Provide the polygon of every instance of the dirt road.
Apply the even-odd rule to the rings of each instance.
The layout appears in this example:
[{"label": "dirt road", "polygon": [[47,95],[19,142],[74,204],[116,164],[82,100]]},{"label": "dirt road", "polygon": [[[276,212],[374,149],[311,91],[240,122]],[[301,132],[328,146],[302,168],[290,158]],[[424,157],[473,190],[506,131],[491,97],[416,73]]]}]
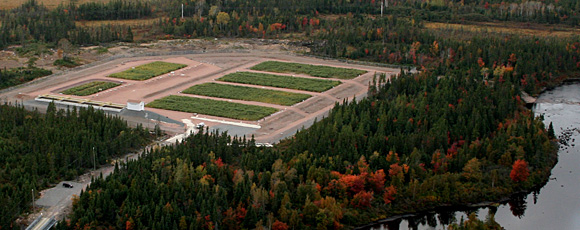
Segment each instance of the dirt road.
[{"label": "dirt road", "polygon": [[[105,178],[112,174],[114,170],[114,165],[106,165],[95,170],[82,175],[74,181],[63,181],[51,188],[40,191],[41,197],[34,202],[37,208],[36,212],[28,216],[28,223],[30,223],[39,216],[42,215],[46,219],[53,217],[56,220],[62,220],[71,211],[72,205],[73,197],[80,196],[81,191],[85,190],[90,185],[92,177],[98,177],[101,175]],[[158,145],[160,146],[170,144],[165,142],[156,142],[151,145],[135,153],[128,154],[113,160],[115,162],[125,162],[128,160],[133,160],[139,158],[142,153]],[[63,183],[67,183],[73,186],[72,188],[63,187]]]}]

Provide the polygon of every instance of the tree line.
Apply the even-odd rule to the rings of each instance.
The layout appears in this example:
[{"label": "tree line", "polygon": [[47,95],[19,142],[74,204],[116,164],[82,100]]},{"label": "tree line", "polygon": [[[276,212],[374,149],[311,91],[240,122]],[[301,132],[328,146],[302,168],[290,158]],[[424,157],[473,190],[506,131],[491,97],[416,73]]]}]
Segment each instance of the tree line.
[{"label": "tree line", "polygon": [[[439,0],[435,1],[403,1],[397,0],[331,1],[325,0],[293,1],[263,1],[251,0],[224,2],[216,0],[194,1],[190,0],[176,1],[133,1],[117,0],[104,3],[85,3],[78,5],[73,1],[50,10],[34,1],[30,0],[18,8],[13,10],[0,12],[3,20],[0,37],[0,47],[12,44],[21,44],[31,39],[44,42],[55,43],[63,37],[78,45],[90,45],[118,41],[132,41],[133,37],[129,27],[106,25],[99,29],[75,26],[74,21],[91,20],[107,20],[138,19],[163,16],[165,23],[173,24],[173,28],[163,23],[156,24],[150,29],[164,32],[152,34],[155,36],[171,35],[181,37],[227,36],[242,37],[275,37],[280,31],[297,32],[307,24],[318,24],[325,19],[323,15],[343,15],[347,14],[380,16],[381,12],[381,1],[384,5],[384,15],[417,20],[459,23],[486,21],[516,21],[542,23],[577,25],[580,20],[580,4],[572,0],[550,1],[462,1]],[[114,36],[102,36],[109,33]]]},{"label": "tree line", "polygon": [[140,126],[136,128],[129,128],[124,120],[106,114],[102,111],[89,108],[57,110],[54,104],[49,105],[45,115],[35,111],[27,111],[22,105],[4,104],[0,105],[0,214],[0,229],[15,229],[19,227],[14,223],[17,216],[30,209],[32,200],[31,192],[33,188],[37,198],[39,191],[52,185],[62,180],[71,180],[84,173],[87,169],[104,164],[113,157],[120,156],[143,146],[152,139],[148,131]]},{"label": "tree line", "polygon": [[[32,42],[41,42],[55,44],[62,39],[68,39],[72,44],[79,45],[92,45],[117,41],[133,41],[133,34],[129,26],[123,26],[107,24],[94,27],[79,27],[75,25],[75,20],[79,19],[77,14],[84,14],[84,7],[71,12],[63,5],[51,10],[33,0],[30,0],[21,6],[8,12],[3,12],[2,23],[0,27],[0,49],[12,44],[21,44],[25,45]],[[108,19],[113,19],[116,17],[125,17],[123,11],[114,11],[121,15],[106,15],[102,17],[114,17]],[[129,5],[119,4],[123,7],[134,7],[133,5]],[[80,18],[86,17],[81,15]]]},{"label": "tree line", "polygon": [[104,3],[100,2],[89,2],[78,5],[78,6],[72,2],[64,9],[67,12],[77,20],[117,20],[134,19],[150,17],[152,15],[153,11],[151,4],[147,1],[138,1],[116,0],[115,0]]}]

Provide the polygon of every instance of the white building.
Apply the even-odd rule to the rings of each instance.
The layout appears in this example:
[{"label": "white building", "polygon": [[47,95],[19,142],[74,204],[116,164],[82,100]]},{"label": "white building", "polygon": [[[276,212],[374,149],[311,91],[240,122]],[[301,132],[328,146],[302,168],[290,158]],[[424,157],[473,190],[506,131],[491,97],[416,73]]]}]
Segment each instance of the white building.
[{"label": "white building", "polygon": [[136,111],[144,111],[144,107],[145,103],[142,101],[133,100],[129,100],[128,99],[126,108],[129,110]]}]

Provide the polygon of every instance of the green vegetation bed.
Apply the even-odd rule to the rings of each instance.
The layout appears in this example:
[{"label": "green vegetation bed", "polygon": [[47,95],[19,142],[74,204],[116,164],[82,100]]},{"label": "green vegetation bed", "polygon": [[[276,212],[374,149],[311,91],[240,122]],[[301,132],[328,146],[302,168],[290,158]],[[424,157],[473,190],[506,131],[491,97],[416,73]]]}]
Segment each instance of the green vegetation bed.
[{"label": "green vegetation bed", "polygon": [[274,90],[232,85],[212,83],[204,83],[206,84],[195,85],[183,91],[183,93],[200,95],[214,97],[233,99],[249,101],[254,101],[289,106],[310,98],[311,95]]},{"label": "green vegetation bed", "polygon": [[260,73],[250,72],[236,72],[224,76],[216,80],[228,82],[232,82],[239,83],[257,85],[268,86],[301,90],[309,91],[314,92],[323,92],[341,84],[340,81],[317,79],[284,76],[278,75]]},{"label": "green vegetation bed", "polygon": [[244,120],[257,120],[279,111],[274,108],[236,103],[206,99],[205,99],[182,96],[172,95],[156,100],[147,104],[147,107],[157,108],[178,111],[203,114],[222,117]]},{"label": "green vegetation bed", "polygon": [[61,93],[69,95],[84,96],[90,95],[121,85],[120,83],[109,82],[103,81],[94,81],[85,84],[67,89],[61,92]]},{"label": "green vegetation bed", "polygon": [[304,74],[317,77],[327,78],[350,79],[356,78],[358,76],[367,72],[363,70],[342,68],[326,66],[315,65],[295,63],[291,63],[274,61],[266,61],[252,67],[251,69],[254,70],[274,72],[283,73],[293,73]]},{"label": "green vegetation bed", "polygon": [[116,73],[109,75],[109,77],[126,79],[131,80],[146,80],[169,72],[186,67],[187,65],[183,64],[169,63],[167,62],[158,61],[142,65],[126,70],[122,72]]}]

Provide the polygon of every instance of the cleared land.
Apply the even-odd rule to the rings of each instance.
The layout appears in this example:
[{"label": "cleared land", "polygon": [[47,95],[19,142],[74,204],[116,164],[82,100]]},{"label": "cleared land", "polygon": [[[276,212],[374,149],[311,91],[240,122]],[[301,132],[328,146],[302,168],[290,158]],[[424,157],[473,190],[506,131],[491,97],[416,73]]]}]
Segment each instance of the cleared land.
[{"label": "cleared land", "polygon": [[169,95],[169,96],[156,100],[147,104],[147,107],[157,108],[192,113],[200,113],[215,116],[244,120],[258,120],[278,111],[277,109],[273,108],[253,105],[249,105],[229,102],[183,96]]},{"label": "cleared land", "polygon": [[146,64],[129,69],[122,72],[116,73],[109,75],[109,77],[125,79],[132,80],[145,80],[179,69],[186,67],[188,65],[172,63],[158,61]]},{"label": "cleared land", "polygon": [[249,72],[236,72],[224,76],[216,80],[221,81],[256,85],[269,86],[281,88],[285,88],[309,91],[314,92],[323,92],[341,84],[341,81],[329,80],[315,79],[285,76],[261,73]]},{"label": "cleared land", "polygon": [[[342,68],[362,69],[369,72],[353,80],[340,80],[342,84],[321,93],[307,92],[301,90],[263,86],[272,90],[313,95],[310,99],[292,106],[269,104],[261,102],[236,100],[235,103],[247,105],[262,106],[269,110],[267,114],[274,113],[259,120],[264,114],[242,121],[234,118],[231,114],[231,104],[226,104],[225,112],[209,114],[213,109],[198,109],[195,116],[189,110],[179,109],[172,110],[148,107],[146,111],[159,114],[158,116],[140,117],[121,115],[131,124],[140,123],[152,129],[156,122],[163,129],[173,133],[181,133],[183,127],[178,124],[158,120],[161,116],[177,122],[187,119],[195,123],[203,122],[212,127],[228,127],[221,131],[229,129],[237,130],[237,123],[259,125],[259,129],[249,129],[246,138],[254,134],[257,142],[273,143],[294,133],[303,127],[308,127],[316,119],[322,119],[334,103],[352,99],[355,94],[359,99],[365,95],[374,72],[391,74],[396,73],[397,69],[369,66],[361,66],[332,61],[283,54],[276,52],[270,54],[271,46],[267,46],[268,53],[257,50],[250,52],[207,53],[186,55],[120,58],[103,64],[60,75],[51,76],[46,79],[41,79],[31,84],[9,90],[0,90],[0,101],[23,101],[28,107],[46,110],[47,103],[33,100],[40,95],[56,94],[73,87],[96,81],[107,81],[120,83],[119,79],[106,77],[113,74],[155,61],[184,64],[188,66],[178,70],[171,76],[164,75],[142,81],[128,81],[119,86],[87,96],[66,96],[79,101],[85,100],[125,104],[130,100],[143,101],[147,103],[172,95],[178,95],[192,98],[213,99],[206,96],[196,96],[180,93],[192,86],[207,83],[218,83],[216,79],[235,72],[255,72],[248,69],[265,61],[277,60],[292,63],[304,63]],[[221,102],[228,102],[228,99],[216,99],[204,101],[207,106],[213,106]],[[240,83],[222,83],[226,85],[237,85],[257,88],[261,87]],[[336,79],[326,79],[296,75],[302,78],[325,80],[338,80]],[[175,43],[181,49],[186,43]],[[193,44],[205,44],[202,39]],[[226,125],[222,122],[233,122],[235,125]],[[292,74],[279,74],[290,78]],[[338,93],[345,89],[347,93]],[[185,105],[178,104],[174,106],[181,107]],[[165,42],[159,42],[155,47]],[[237,44],[230,41],[228,44]],[[216,110],[224,110],[223,107]],[[201,99],[190,99],[197,101]]]},{"label": "cleared land", "polygon": [[182,93],[199,95],[222,98],[234,99],[248,101],[254,101],[289,106],[310,98],[312,95],[265,89],[241,86],[212,83],[204,83],[206,84],[195,85],[183,91]]},{"label": "cleared land", "polygon": [[95,81],[67,89],[61,92],[62,93],[68,95],[85,96],[94,94],[105,90],[119,86],[122,84],[112,82],[98,81]]},{"label": "cleared land", "polygon": [[470,32],[478,34],[482,32],[492,32],[509,34],[513,34],[544,37],[548,36],[563,37],[575,36],[580,33],[580,29],[563,25],[550,25],[522,22],[469,22],[469,24],[444,23],[438,22],[426,22],[425,27],[433,30],[452,30],[466,32]]},{"label": "cleared land", "polygon": [[367,73],[367,71],[355,69],[340,68],[336,67],[305,64],[284,62],[272,61],[266,61],[252,67],[251,69],[253,70],[284,73],[291,73],[304,74],[316,77],[328,78],[347,79],[352,79],[357,77],[360,75]]},{"label": "cleared land", "polygon": [[[16,8],[29,1],[30,0],[0,0],[0,9],[12,9]],[[49,8],[55,8],[62,4],[66,4],[65,5],[69,4],[70,0],[36,0],[37,3],[45,6]],[[110,1],[108,0],[78,0],[74,2],[78,5],[91,2],[98,2],[105,3]]]}]

